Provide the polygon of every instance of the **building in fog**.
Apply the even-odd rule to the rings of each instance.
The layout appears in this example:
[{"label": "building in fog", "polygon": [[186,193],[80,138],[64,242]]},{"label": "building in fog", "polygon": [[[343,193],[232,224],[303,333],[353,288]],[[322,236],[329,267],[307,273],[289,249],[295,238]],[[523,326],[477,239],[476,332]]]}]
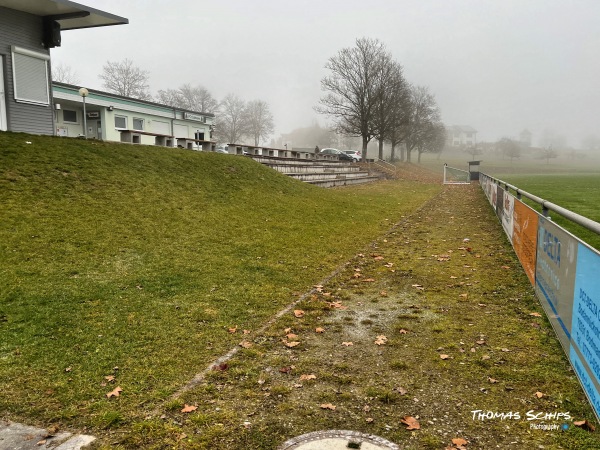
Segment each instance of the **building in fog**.
[{"label": "building in fog", "polygon": [[525,129],[520,133],[519,138],[519,143],[526,147],[531,147],[532,141],[532,134],[529,130]]},{"label": "building in fog", "polygon": [[455,126],[446,126],[447,136],[447,145],[451,147],[464,147],[475,146],[477,143],[477,131],[473,128],[469,126]]},{"label": "building in fog", "polygon": [[83,100],[79,93],[79,86],[62,83],[52,82],[52,89],[54,100],[56,134],[60,136],[83,137],[108,141],[171,147],[180,147],[197,150],[213,151],[217,145],[212,139],[214,114],[201,112],[191,111],[96,90],[88,89],[85,99],[85,113],[83,107]]},{"label": "building in fog", "polygon": [[128,24],[127,19],[66,0],[0,0],[0,131],[10,131],[40,134],[55,134],[54,111],[52,100],[50,48],[61,46],[61,31],[121,24]]}]

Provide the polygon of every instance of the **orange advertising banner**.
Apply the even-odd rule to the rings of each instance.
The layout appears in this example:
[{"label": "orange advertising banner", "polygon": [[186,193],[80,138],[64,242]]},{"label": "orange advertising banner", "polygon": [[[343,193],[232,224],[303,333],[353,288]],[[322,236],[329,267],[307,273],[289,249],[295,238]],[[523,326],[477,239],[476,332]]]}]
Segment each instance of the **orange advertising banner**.
[{"label": "orange advertising banner", "polygon": [[513,222],[513,233],[512,240],[514,249],[532,285],[535,286],[536,258],[538,223],[538,213],[520,201],[515,199],[514,203]]}]

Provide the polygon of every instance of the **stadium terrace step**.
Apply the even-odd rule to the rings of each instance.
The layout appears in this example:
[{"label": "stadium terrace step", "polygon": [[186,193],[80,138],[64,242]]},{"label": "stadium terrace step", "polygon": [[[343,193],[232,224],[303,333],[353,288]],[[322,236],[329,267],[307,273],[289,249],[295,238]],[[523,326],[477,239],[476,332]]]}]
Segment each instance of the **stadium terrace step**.
[{"label": "stadium terrace step", "polygon": [[322,187],[330,187],[341,186],[371,182],[381,180],[381,176],[375,176],[357,164],[335,160],[314,160],[272,157],[273,156],[250,155],[254,160],[279,172],[298,180]]}]

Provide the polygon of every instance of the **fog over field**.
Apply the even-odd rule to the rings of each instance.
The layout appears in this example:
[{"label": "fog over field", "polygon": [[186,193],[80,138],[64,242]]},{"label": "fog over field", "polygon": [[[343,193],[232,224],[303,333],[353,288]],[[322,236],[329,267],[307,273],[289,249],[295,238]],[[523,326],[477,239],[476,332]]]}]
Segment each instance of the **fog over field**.
[{"label": "fog over field", "polygon": [[247,100],[259,98],[268,102],[274,115],[276,136],[317,121],[326,126],[326,118],[318,116],[313,109],[321,97],[320,80],[326,75],[325,62],[343,48],[353,46],[357,37],[380,39],[404,68],[405,76],[410,83],[427,86],[435,95],[446,125],[469,125],[478,130],[478,141],[496,141],[503,137],[517,138],[523,129],[531,130],[534,146],[556,141],[567,147],[581,148],[585,137],[600,136],[597,121],[600,99],[597,83],[600,61],[597,56],[600,45],[600,2],[593,0],[501,0],[408,1],[308,0],[294,2],[269,0],[228,0],[207,2],[194,0],[80,0],[84,4],[129,18],[130,25],[64,32],[62,47],[53,50],[54,62],[72,66],[81,84],[91,88],[101,88],[100,74],[104,63],[128,58],[150,74],[150,88],[154,94],[160,89],[174,89],[186,83],[205,86],[218,100],[232,92]]}]

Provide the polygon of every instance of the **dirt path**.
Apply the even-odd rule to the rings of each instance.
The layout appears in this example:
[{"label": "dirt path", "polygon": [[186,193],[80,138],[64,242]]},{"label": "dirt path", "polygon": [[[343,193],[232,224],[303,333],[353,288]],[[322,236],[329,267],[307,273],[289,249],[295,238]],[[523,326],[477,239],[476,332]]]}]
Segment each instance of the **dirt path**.
[{"label": "dirt path", "polygon": [[[497,220],[478,186],[451,186],[414,215],[403,220],[386,235],[356,257],[329,282],[260,332],[228,330],[240,336],[240,350],[208,372],[184,393],[166,404],[164,410],[138,427],[142,432],[117,440],[125,448],[275,449],[291,437],[320,430],[343,429],[378,435],[406,449],[464,448],[469,449],[600,448],[598,434],[574,425],[574,421],[593,421],[593,413],[540,307]],[[406,430],[412,417],[420,429]]]}]

